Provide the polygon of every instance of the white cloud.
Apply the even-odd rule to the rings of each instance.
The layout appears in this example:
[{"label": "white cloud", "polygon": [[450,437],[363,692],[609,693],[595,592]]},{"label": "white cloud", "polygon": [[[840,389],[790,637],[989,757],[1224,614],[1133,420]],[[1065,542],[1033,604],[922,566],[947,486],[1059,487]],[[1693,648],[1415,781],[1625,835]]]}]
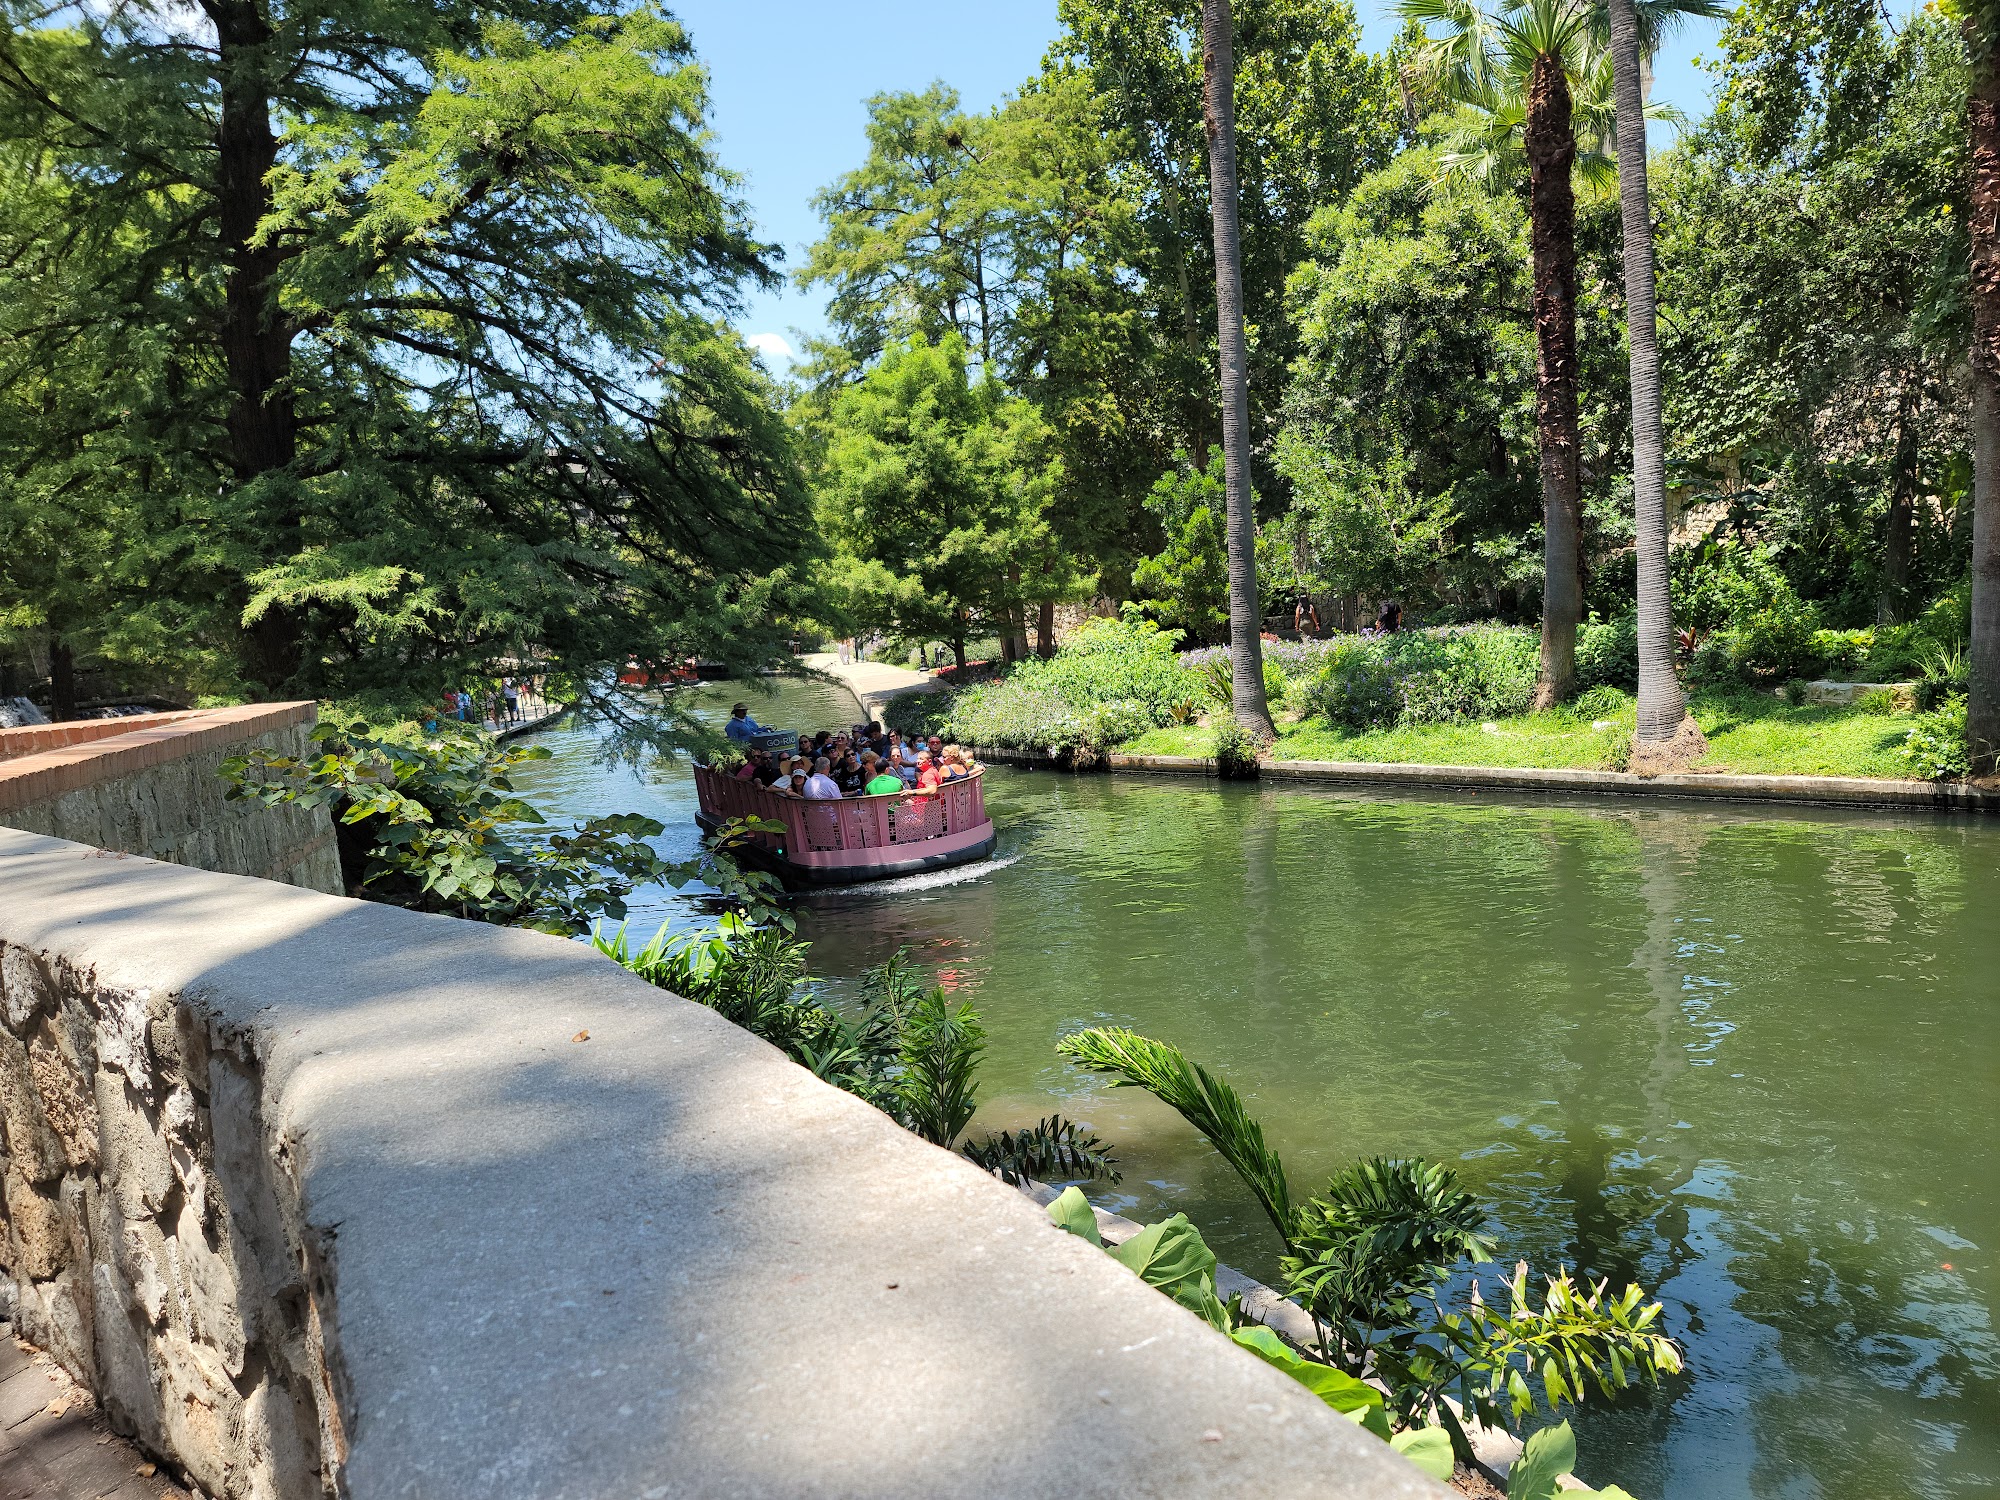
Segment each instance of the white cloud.
[{"label": "white cloud", "polygon": [[744,341],[752,348],[774,360],[791,360],[794,356],[794,350],[785,338],[775,333],[756,333],[747,336]]}]

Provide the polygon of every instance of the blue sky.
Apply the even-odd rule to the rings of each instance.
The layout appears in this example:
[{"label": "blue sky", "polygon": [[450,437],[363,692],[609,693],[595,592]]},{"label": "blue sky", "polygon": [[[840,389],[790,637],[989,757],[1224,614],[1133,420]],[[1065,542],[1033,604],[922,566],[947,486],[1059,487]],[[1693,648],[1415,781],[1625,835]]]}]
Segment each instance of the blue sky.
[{"label": "blue sky", "polygon": [[[955,0],[737,0],[681,0],[673,6],[710,71],[714,129],[723,161],[742,176],[763,237],[785,246],[788,266],[797,267],[820,227],[808,204],[813,193],[859,163],[864,153],[865,98],[880,91],[921,88],[940,78],[958,89],[967,107],[984,108],[998,102],[1032,74],[1056,31],[1056,0],[1008,0],[976,5]],[[754,295],[739,328],[765,347],[774,370],[782,372],[788,364],[769,334],[796,348],[799,332],[823,334],[822,292],[803,293],[790,288]],[[1711,78],[1691,65],[1698,54],[1711,50],[1719,23],[1690,25],[1656,63],[1656,95],[1696,117],[1706,113]],[[1382,48],[1396,31],[1391,4],[1358,0],[1367,46]]]}]

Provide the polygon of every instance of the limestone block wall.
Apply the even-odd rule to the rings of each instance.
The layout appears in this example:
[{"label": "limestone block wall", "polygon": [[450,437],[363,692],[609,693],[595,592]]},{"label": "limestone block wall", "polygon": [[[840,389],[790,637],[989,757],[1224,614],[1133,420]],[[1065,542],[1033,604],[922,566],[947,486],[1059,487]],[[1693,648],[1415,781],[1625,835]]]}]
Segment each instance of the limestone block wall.
[{"label": "limestone block wall", "polygon": [[316,706],[307,702],[140,716],[0,731],[0,824],[196,868],[249,875],[333,893],[343,890],[330,810],[224,801],[225,784],[217,773],[223,759],[258,746],[293,755],[307,751]]},{"label": "limestone block wall", "polygon": [[330,1491],[342,1450],[338,1408],[319,1330],[324,1286],[318,1238],[300,1219],[287,1147],[264,1130],[254,1053],[246,1038],[147,988],[105,983],[66,957],[0,942],[0,1137],[0,1189],[6,1212],[4,1259],[17,1327],[96,1393],[111,1423],[177,1463],[211,1497],[310,1496]]},{"label": "limestone block wall", "polygon": [[581,944],[145,860],[0,828],[0,1276],[25,1331],[101,1395],[107,1413],[214,1497],[736,1500],[1112,1499],[1365,1500],[1446,1495],[1387,1448],[959,1157],[931,1147],[708,1010],[654,990]]}]

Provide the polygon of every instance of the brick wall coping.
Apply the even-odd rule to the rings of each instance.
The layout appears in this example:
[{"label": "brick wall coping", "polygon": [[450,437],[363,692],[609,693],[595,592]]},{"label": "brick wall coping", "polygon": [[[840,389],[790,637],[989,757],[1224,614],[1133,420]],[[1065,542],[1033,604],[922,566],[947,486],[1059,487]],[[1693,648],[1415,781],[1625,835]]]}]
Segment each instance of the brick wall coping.
[{"label": "brick wall coping", "polygon": [[48,801],[65,794],[203,751],[316,719],[316,703],[309,701],[259,704],[0,730],[0,814]]}]

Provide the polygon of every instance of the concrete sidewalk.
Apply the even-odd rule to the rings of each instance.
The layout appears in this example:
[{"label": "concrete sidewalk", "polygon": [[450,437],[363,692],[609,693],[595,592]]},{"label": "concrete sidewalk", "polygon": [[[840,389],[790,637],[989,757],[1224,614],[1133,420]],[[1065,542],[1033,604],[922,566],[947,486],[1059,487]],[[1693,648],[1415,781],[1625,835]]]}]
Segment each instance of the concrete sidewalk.
[{"label": "concrete sidewalk", "polygon": [[154,1463],[130,1443],[112,1433],[88,1392],[76,1386],[52,1360],[12,1336],[12,1324],[0,1322],[0,1500],[190,1500],[189,1492],[158,1472]]},{"label": "concrete sidewalk", "polygon": [[880,662],[869,661],[841,663],[836,653],[817,653],[799,658],[804,665],[832,676],[844,684],[857,701],[865,718],[878,719],[887,703],[905,694],[943,691],[946,685],[928,673]]}]

